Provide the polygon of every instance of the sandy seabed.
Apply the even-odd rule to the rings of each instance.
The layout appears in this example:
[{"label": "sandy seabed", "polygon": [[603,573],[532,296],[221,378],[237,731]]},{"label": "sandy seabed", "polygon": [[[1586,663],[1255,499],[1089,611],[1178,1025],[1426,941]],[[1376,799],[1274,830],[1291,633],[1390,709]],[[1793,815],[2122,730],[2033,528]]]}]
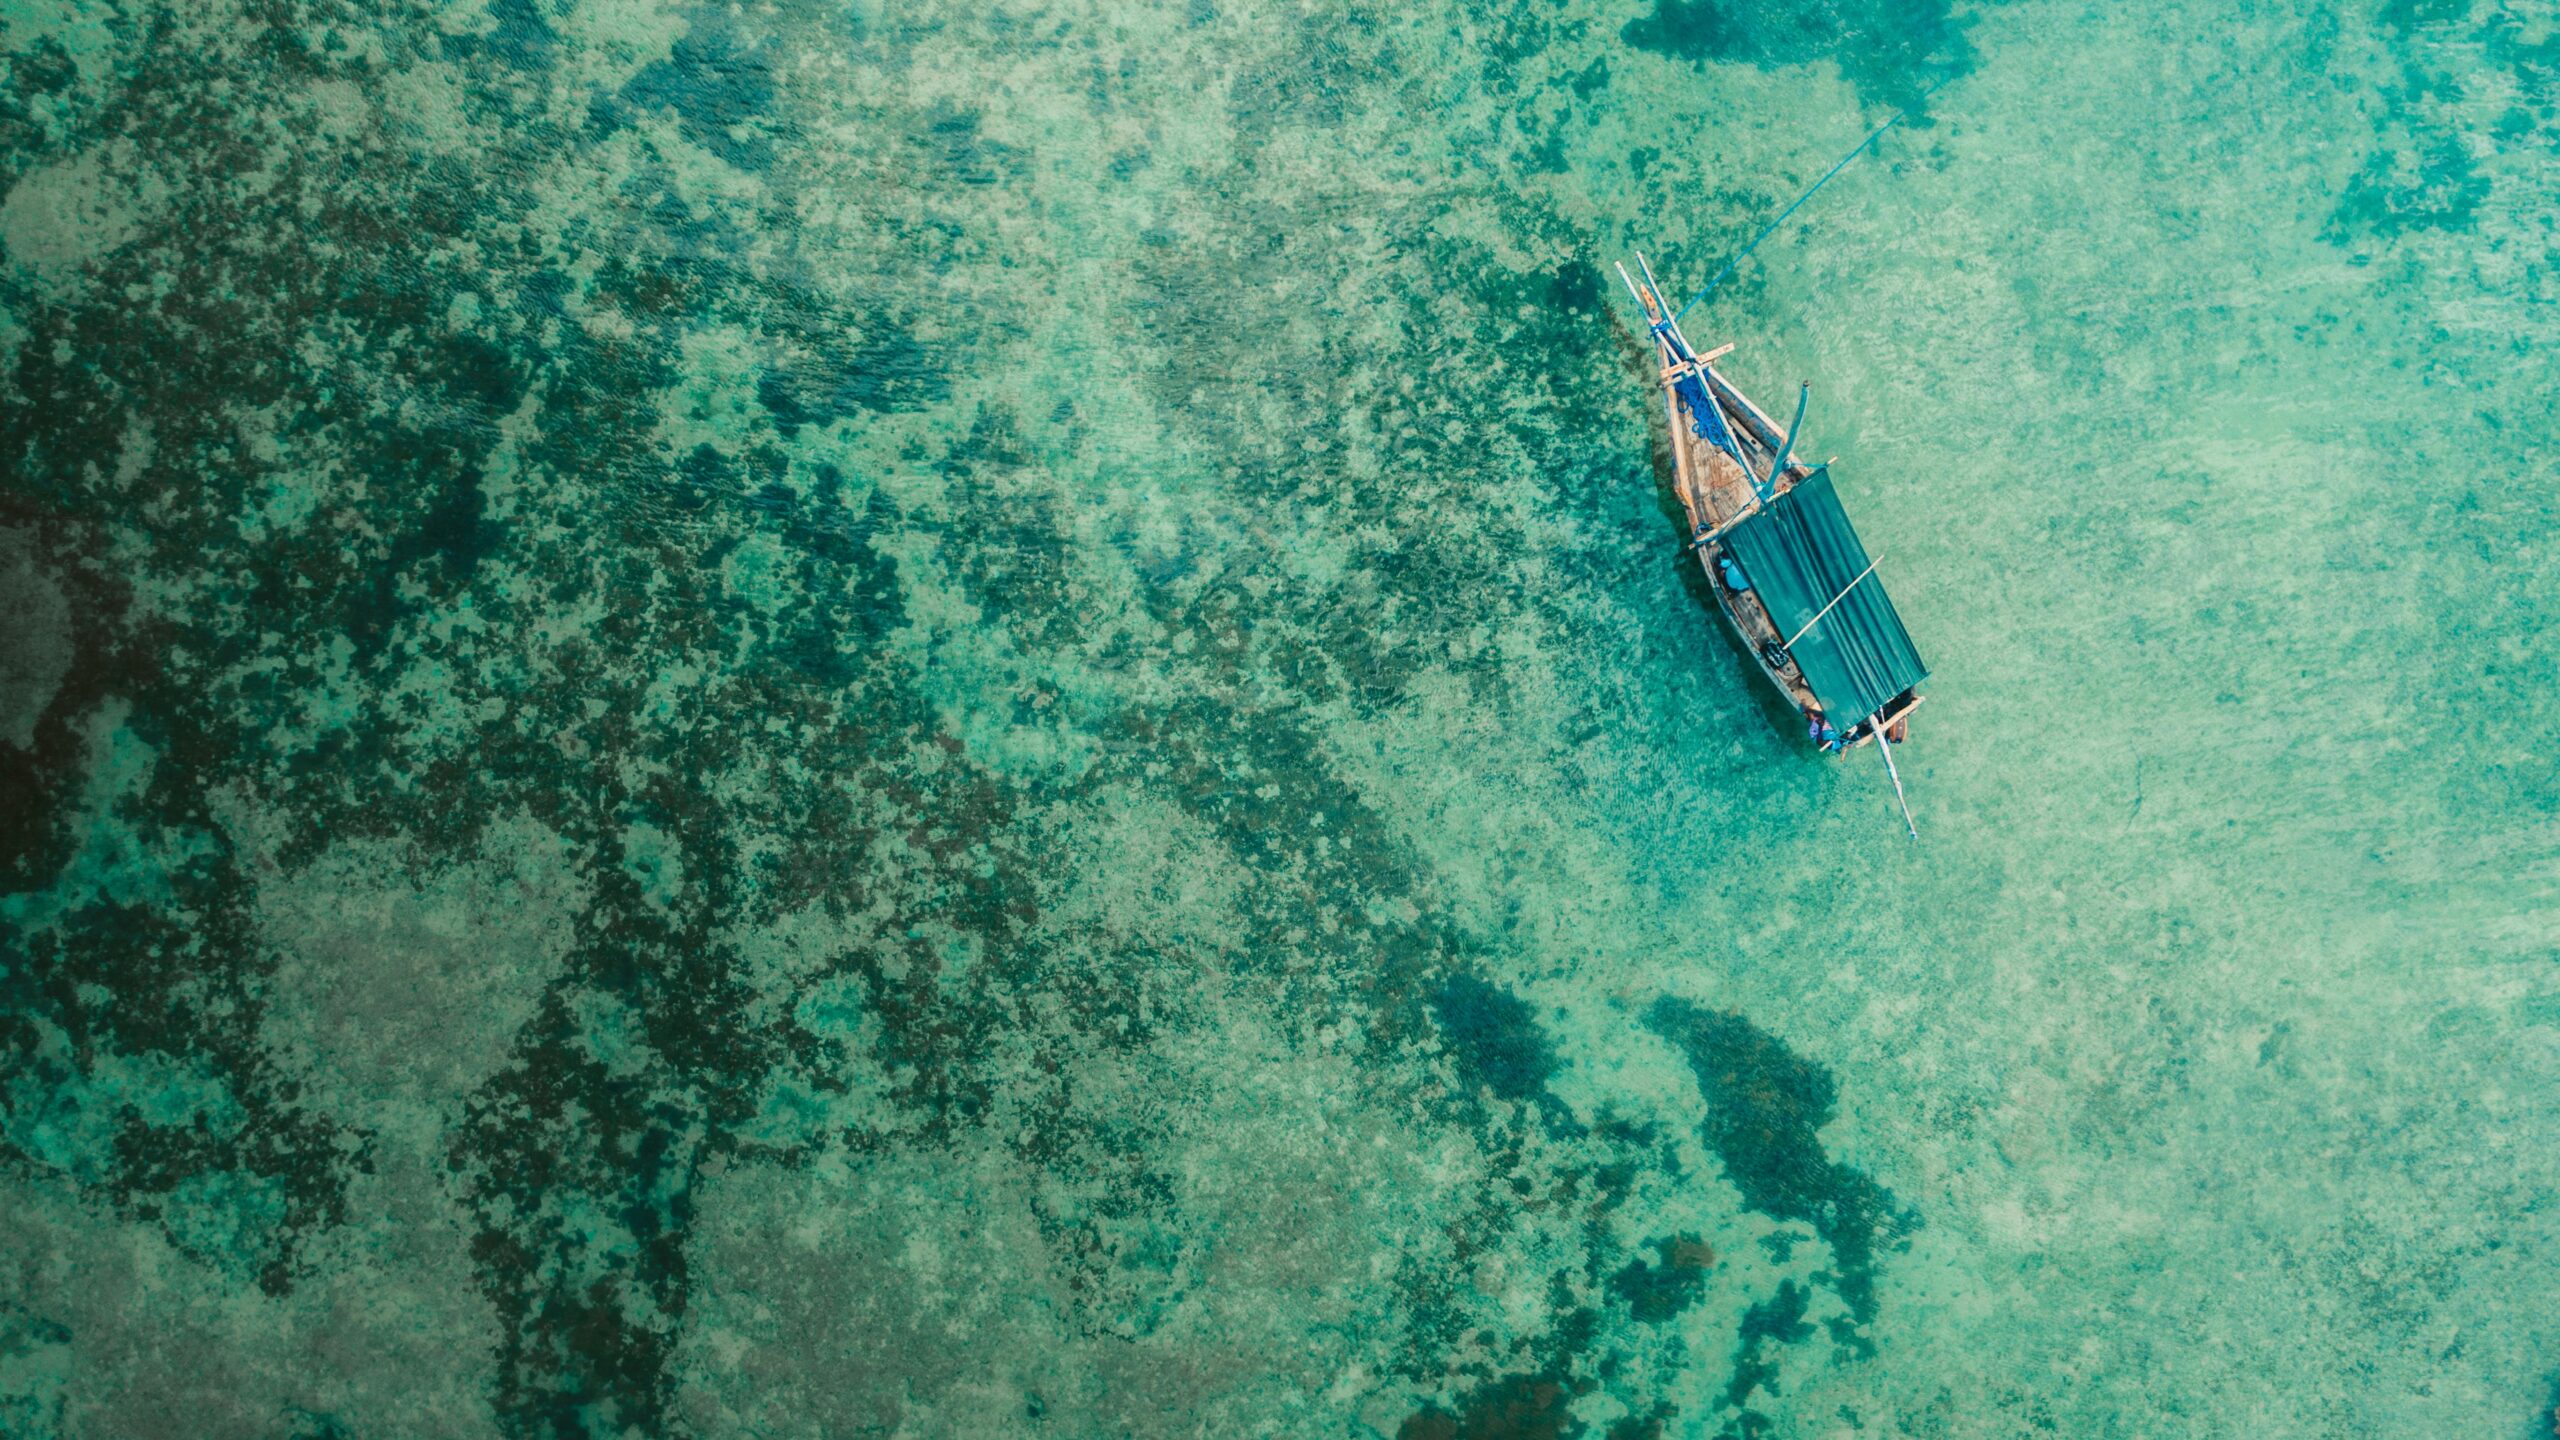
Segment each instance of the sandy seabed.
[{"label": "sandy seabed", "polygon": [[[2550,698],[2560,674],[2560,32],[2546,6],[1740,0],[1418,6],[13,0],[0,17],[0,1433],[104,1440],[478,1436],[2289,1437],[2547,1436],[2560,1368],[2560,757]],[[1901,759],[1924,839],[1905,841],[1881,765],[1814,755],[1726,637],[1678,543],[1646,353],[1605,266],[1642,248],[1672,290],[1696,286],[1862,132],[1951,77],[1687,322],[1764,398],[1814,381],[1804,452],[1825,457],[1936,677]]]}]

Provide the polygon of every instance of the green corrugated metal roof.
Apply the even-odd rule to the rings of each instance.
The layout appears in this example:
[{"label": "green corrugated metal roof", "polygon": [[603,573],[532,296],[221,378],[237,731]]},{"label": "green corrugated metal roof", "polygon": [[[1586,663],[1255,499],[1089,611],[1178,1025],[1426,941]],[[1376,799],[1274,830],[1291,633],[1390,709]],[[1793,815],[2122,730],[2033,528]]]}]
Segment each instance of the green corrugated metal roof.
[{"label": "green corrugated metal roof", "polygon": [[1827,470],[1818,469],[1734,528],[1723,540],[1783,635],[1797,636],[1790,651],[1830,722],[1845,731],[1924,678],[1928,671],[1877,575],[1868,574],[1872,562],[1839,502]]}]

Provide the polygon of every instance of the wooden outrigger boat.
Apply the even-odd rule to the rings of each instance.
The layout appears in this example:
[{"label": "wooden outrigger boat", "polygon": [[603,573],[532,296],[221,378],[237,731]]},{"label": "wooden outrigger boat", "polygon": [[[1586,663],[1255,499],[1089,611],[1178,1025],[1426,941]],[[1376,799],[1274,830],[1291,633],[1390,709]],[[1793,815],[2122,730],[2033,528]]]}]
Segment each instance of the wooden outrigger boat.
[{"label": "wooden outrigger boat", "polygon": [[1900,801],[1902,790],[1889,747],[1904,740],[1927,671],[1832,486],[1827,464],[1807,465],[1793,456],[1810,386],[1800,393],[1794,420],[1784,431],[1713,366],[1733,345],[1700,353],[1690,345],[1640,254],[1640,279],[1617,269],[1647,316],[1670,434],[1676,489],[1690,524],[1689,543],[1725,616],[1770,683],[1805,717],[1809,739],[1828,752],[1844,753],[1878,740]]}]

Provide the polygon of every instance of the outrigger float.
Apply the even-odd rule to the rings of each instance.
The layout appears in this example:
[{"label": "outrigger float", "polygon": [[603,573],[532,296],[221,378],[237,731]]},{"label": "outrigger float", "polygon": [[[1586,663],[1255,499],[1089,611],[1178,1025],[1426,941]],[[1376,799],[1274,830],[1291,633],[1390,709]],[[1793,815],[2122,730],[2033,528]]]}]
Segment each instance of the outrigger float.
[{"label": "outrigger float", "polygon": [[1826,463],[1808,466],[1793,455],[1810,385],[1800,390],[1794,419],[1784,431],[1713,366],[1736,347],[1726,344],[1701,354],[1687,340],[1640,254],[1640,279],[1616,268],[1648,318],[1669,427],[1677,490],[1692,530],[1688,541],[1724,614],[1767,678],[1804,716],[1811,741],[1838,754],[1877,742],[1911,835],[1918,838],[1889,747],[1905,739],[1927,669],[1837,497]]}]

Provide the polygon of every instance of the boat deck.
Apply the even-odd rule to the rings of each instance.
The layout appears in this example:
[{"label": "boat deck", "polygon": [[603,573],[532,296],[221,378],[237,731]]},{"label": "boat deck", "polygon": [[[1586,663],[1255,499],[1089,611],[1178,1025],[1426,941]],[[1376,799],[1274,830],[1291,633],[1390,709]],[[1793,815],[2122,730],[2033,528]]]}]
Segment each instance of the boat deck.
[{"label": "boat deck", "polygon": [[1679,446],[1692,453],[1682,456],[1677,469],[1677,487],[1694,527],[1702,525],[1711,530],[1721,530],[1749,511],[1754,500],[1751,482],[1734,459],[1707,445],[1684,427],[1678,438]]},{"label": "boat deck", "polygon": [[[1734,459],[1696,436],[1670,388],[1679,371],[1665,366],[1662,379],[1675,463],[1675,489],[1688,515],[1692,536],[1717,533],[1755,509],[1757,503],[1751,479]],[[1791,658],[1772,667],[1765,652],[1772,641],[1782,645],[1785,639],[1756,595],[1725,590],[1718,563],[1723,547],[1711,540],[1694,546],[1724,609],[1754,658],[1799,709],[1812,710],[1819,704]],[[1737,439],[1764,466],[1775,461],[1779,442],[1767,417],[1718,380],[1719,398],[1739,402],[1727,407]],[[1809,470],[1792,462],[1775,487],[1782,492]],[[1709,361],[1730,351],[1729,345],[1706,356]]]}]

